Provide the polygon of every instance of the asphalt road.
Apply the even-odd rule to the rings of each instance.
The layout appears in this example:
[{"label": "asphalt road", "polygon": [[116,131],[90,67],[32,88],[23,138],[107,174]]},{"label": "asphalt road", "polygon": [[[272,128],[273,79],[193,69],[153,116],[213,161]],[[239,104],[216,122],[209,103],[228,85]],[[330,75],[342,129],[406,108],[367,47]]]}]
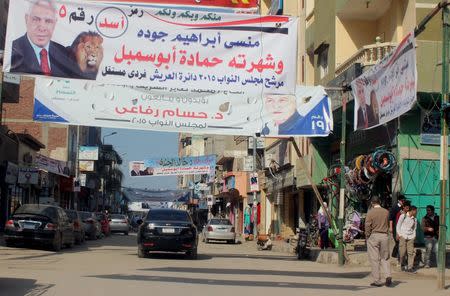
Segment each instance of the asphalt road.
[{"label": "asphalt road", "polygon": [[437,292],[435,278],[394,273],[394,288],[376,288],[368,287],[371,281],[368,268],[340,267],[296,260],[294,256],[268,251],[257,251],[254,243],[248,243],[232,245],[220,244],[200,244],[198,261],[189,260],[180,255],[155,254],[149,258],[143,259],[137,257],[136,236],[116,235],[69,249],[64,249],[59,253],[39,249],[11,248],[0,246],[0,296],[77,295],[95,296],[106,295],[110,296],[149,295],[262,295],[383,295],[403,295],[449,295],[449,290]]}]

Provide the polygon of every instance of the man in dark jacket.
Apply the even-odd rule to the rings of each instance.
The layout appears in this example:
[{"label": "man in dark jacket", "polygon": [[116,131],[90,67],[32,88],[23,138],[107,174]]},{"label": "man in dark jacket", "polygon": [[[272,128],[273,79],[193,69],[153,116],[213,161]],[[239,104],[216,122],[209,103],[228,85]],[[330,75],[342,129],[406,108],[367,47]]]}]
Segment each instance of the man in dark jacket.
[{"label": "man in dark jacket", "polygon": [[10,71],[31,74],[61,77],[69,77],[78,78],[76,63],[70,59],[68,52],[65,47],[51,40],[56,24],[56,7],[52,0],[32,0],[29,9],[25,16],[25,19],[27,31],[25,35],[13,41],[12,46],[11,66]]},{"label": "man in dark jacket", "polygon": [[435,214],[435,207],[429,204],[426,208],[427,214],[422,220],[422,228],[424,235],[425,245],[426,249],[425,254],[425,268],[430,268],[431,258],[432,251],[435,255],[435,258],[437,258],[437,253],[439,233],[439,216]]}]

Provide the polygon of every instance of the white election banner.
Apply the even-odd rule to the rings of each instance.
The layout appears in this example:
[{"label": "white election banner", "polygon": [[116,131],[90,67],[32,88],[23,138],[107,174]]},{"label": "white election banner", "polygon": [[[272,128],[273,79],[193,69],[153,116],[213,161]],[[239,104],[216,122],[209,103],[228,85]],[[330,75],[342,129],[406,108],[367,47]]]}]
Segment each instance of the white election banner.
[{"label": "white election banner", "polygon": [[162,157],[164,158],[154,158],[142,161],[133,161],[129,163],[130,177],[154,176],[184,175],[200,175],[202,174],[215,175],[216,158],[215,154],[206,156],[173,158]]},{"label": "white election banner", "polygon": [[222,91],[176,88],[170,93],[161,92],[148,87],[107,86],[79,80],[56,80],[44,78],[37,78],[35,86],[34,120],[78,125],[163,131],[239,135],[253,136],[258,132],[267,136],[290,135],[319,136],[327,136],[332,129],[331,102],[322,87],[297,87],[296,95],[266,95],[262,98],[258,95],[248,95],[240,91]]},{"label": "white election banner", "polygon": [[[4,72],[10,72],[57,77],[95,80],[100,83],[141,86],[151,86],[169,93],[174,88],[204,89],[205,85],[211,90],[226,90],[256,93],[294,93],[296,81],[296,66],[298,18],[285,16],[266,16],[199,11],[192,11],[174,8],[129,6],[80,1],[50,1],[55,6],[49,6],[46,1],[35,4],[28,0],[15,0],[10,2],[4,61]],[[40,21],[45,19],[45,33],[41,32]],[[32,43],[36,48],[46,48],[46,51],[33,51]]]},{"label": "white election banner", "polygon": [[352,92],[355,99],[354,126],[354,130],[371,128],[385,123],[400,116],[410,110],[416,102],[417,98],[417,79],[416,54],[414,33],[409,33],[396,48],[381,61],[356,79],[351,84]]}]

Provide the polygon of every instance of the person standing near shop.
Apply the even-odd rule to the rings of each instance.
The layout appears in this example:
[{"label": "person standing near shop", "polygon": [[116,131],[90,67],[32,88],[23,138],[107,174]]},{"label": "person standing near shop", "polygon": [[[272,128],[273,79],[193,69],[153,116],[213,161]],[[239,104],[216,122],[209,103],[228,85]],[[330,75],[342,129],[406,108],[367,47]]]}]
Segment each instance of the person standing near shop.
[{"label": "person standing near shop", "polygon": [[415,254],[414,247],[414,242],[416,237],[417,223],[417,219],[416,217],[417,213],[417,209],[415,206],[411,206],[410,210],[408,212],[401,215],[397,223],[397,237],[399,241],[400,262],[402,263],[407,255],[407,266],[405,271],[411,273],[417,273],[413,268]]},{"label": "person standing near shop", "polygon": [[330,225],[327,214],[327,203],[323,201],[323,207],[320,207],[319,211],[318,212],[318,222],[320,237],[320,249],[324,249],[328,248],[329,244],[328,230]]},{"label": "person standing near shop", "polygon": [[397,198],[397,203],[393,205],[389,213],[389,228],[390,232],[392,235],[395,242],[394,249],[393,247],[392,253],[392,257],[397,257],[395,258],[399,259],[399,254],[398,250],[399,246],[399,242],[396,237],[396,228],[398,217],[398,215],[401,211],[403,207],[404,203],[406,199],[404,195],[400,194]]},{"label": "person standing near shop", "polygon": [[431,264],[431,253],[434,253],[436,260],[437,258],[437,253],[439,233],[439,216],[435,214],[435,209],[433,205],[429,205],[425,208],[427,213],[422,220],[422,228],[424,235],[425,245],[426,249],[425,254],[425,268],[430,268]]},{"label": "person standing near shop", "polygon": [[[380,287],[384,285],[388,286],[388,287],[392,285],[392,279],[389,261],[389,238],[388,234],[389,230],[389,211],[381,207],[380,202],[380,198],[377,196],[372,196],[371,203],[372,207],[367,214],[365,222],[365,232],[367,243],[368,256],[372,267],[372,273],[373,281],[370,285],[374,287]],[[385,279],[384,284],[381,280],[380,268],[382,269]]]}]

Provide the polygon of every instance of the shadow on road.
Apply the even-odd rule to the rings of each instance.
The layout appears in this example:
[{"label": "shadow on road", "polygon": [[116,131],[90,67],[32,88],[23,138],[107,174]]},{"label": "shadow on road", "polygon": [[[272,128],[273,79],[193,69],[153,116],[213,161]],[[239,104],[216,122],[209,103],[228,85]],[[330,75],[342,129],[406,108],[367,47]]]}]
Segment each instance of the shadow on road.
[{"label": "shadow on road", "polygon": [[36,280],[32,279],[12,278],[6,278],[0,277],[0,295],[17,296],[21,296],[25,295],[30,296],[35,296],[44,295],[48,290],[55,285],[48,285],[36,284]]},{"label": "shadow on road", "polygon": [[143,271],[151,271],[170,272],[187,273],[210,274],[223,274],[232,275],[236,274],[243,275],[265,275],[282,276],[305,277],[333,278],[358,279],[364,278],[370,274],[369,272],[347,272],[345,273],[341,272],[337,273],[327,272],[316,272],[294,271],[266,270],[242,269],[223,269],[201,268],[167,267],[165,268],[160,268],[140,269]]},{"label": "shadow on road", "polygon": [[320,284],[292,282],[259,281],[243,280],[202,279],[198,278],[178,277],[155,276],[136,275],[110,274],[112,275],[100,275],[90,276],[88,277],[95,278],[116,280],[139,281],[184,284],[192,284],[216,286],[229,286],[252,287],[284,288],[318,289],[323,290],[340,290],[359,291],[369,288],[365,286],[351,285],[327,284]]},{"label": "shadow on road", "polygon": [[82,244],[76,245],[71,248],[64,247],[60,252],[55,252],[50,250],[48,246],[27,244],[23,245],[19,245],[12,249],[30,249],[44,251],[46,252],[44,254],[16,257],[7,260],[19,260],[34,259],[43,258],[66,253],[70,253],[87,252],[99,250],[104,251],[117,251],[117,248],[137,247],[136,236],[130,235],[131,236],[117,235],[114,234],[108,237],[101,238],[97,240],[87,240]]},{"label": "shadow on road", "polygon": [[[166,253],[162,252],[160,253],[150,253],[147,258],[140,258],[143,260],[161,259],[166,260],[184,260],[182,259],[191,260],[187,258],[185,254],[179,253]],[[208,255],[200,253],[195,261],[210,260],[212,259],[212,257]],[[128,254],[128,255],[137,257],[137,253],[135,254]]]},{"label": "shadow on road", "polygon": [[236,254],[220,254],[208,253],[209,256],[216,258],[235,258],[250,259],[267,260],[288,261],[298,261],[297,257],[290,255],[285,256],[283,255],[271,255],[271,253],[264,253],[261,255]]}]

